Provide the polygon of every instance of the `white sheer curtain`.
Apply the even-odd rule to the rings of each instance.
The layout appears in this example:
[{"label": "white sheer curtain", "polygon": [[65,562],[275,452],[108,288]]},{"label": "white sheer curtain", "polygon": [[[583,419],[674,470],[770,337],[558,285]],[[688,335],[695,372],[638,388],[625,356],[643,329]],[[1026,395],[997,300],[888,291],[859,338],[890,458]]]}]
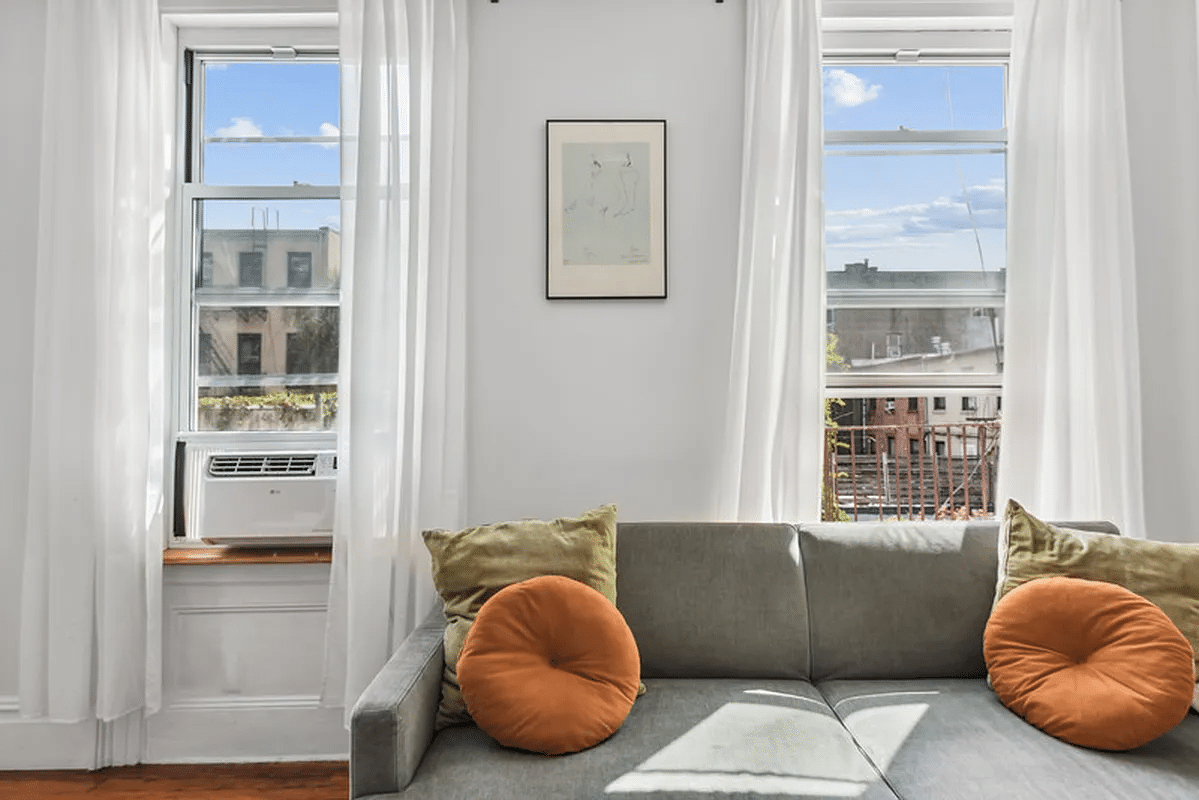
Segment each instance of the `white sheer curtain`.
[{"label": "white sheer curtain", "polygon": [[1016,499],[1041,517],[1062,519],[1110,519],[1128,535],[1144,536],[1142,481],[1140,385],[1135,271],[1119,0],[1015,0],[1012,61],[1009,187],[1008,270],[1002,440],[998,494]]},{"label": "white sheer curtain", "polygon": [[721,519],[756,521],[795,521],[819,519],[823,457],[824,285],[822,201],[822,106],[820,0],[748,0],[747,11],[746,87],[739,252],[730,382],[718,512]]},{"label": "white sheer curtain", "polygon": [[1167,3],[1126,0],[1122,4],[1125,68],[1138,270],[1139,327],[1141,340],[1143,453],[1145,476],[1146,537],[1199,543],[1199,531],[1191,504],[1184,499],[1199,486],[1199,437],[1185,420],[1190,398],[1199,397],[1199,371],[1194,365],[1195,343],[1199,341],[1199,279],[1194,266],[1199,263],[1199,156],[1194,143],[1199,124],[1199,15],[1195,3]]},{"label": "white sheer curtain", "polygon": [[341,0],[339,5],[342,72],[342,387],[339,470],[324,702],[349,709],[408,632],[424,617],[435,601],[428,554],[420,535],[424,528],[462,525],[465,471],[465,188],[467,78],[467,0]]},{"label": "white sheer curtain", "polygon": [[171,130],[157,0],[99,3],[51,0],[48,7],[39,216],[31,445],[20,618],[19,701],[22,716],[58,721],[111,720],[141,708],[158,708],[158,683],[164,394],[163,239]]}]

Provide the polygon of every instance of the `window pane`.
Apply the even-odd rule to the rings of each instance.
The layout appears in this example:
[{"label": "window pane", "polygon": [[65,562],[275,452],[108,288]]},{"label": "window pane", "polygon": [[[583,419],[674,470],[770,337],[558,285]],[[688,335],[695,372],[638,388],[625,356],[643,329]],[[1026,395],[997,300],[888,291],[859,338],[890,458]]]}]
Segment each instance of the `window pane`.
[{"label": "window pane", "polygon": [[338,66],[335,62],[321,63],[304,62],[270,63],[208,60],[204,62],[203,146],[203,182],[215,185],[292,185],[298,182],[316,185],[337,185],[339,181],[339,113]]},{"label": "window pane", "polygon": [[338,289],[340,281],[340,212],[337,200],[269,200],[250,201],[206,200],[198,201],[202,258],[195,284],[198,288],[220,291],[245,288],[273,291],[295,288],[327,290]]},{"label": "window pane", "polygon": [[828,359],[826,370],[830,376],[840,373],[865,374],[955,373],[994,374],[1002,372],[1003,350],[1003,309],[982,308],[837,308],[831,329],[834,357]]},{"label": "window pane", "polygon": [[927,130],[1000,129],[1004,127],[1004,93],[1005,69],[1002,65],[957,66],[906,65],[902,66],[855,66],[827,66],[823,68],[825,130],[832,130]]},{"label": "window pane", "polygon": [[922,155],[911,154],[850,156],[833,153],[861,152],[861,148],[843,148],[826,154],[824,182],[826,265],[829,272],[842,270],[847,264],[866,261],[878,271],[1001,271],[1006,265],[1006,210],[1005,157],[1001,154]]},{"label": "window pane", "polygon": [[825,519],[944,519],[995,515],[994,483],[1001,427],[997,393],[968,395],[973,408],[965,411],[966,395],[928,397],[886,398],[883,404],[876,398],[833,398],[828,401],[828,443],[825,473]]},{"label": "window pane", "polygon": [[332,426],[336,418],[339,314],[336,306],[266,306],[203,307],[197,312],[199,325],[196,384],[197,422],[198,430],[322,430]]},{"label": "window pane", "polygon": [[312,288],[312,252],[288,252],[288,288]]},{"label": "window pane", "polygon": [[[238,251],[238,287],[263,288],[263,272],[264,254],[262,250]],[[242,242],[247,246],[253,246],[252,242]]]}]

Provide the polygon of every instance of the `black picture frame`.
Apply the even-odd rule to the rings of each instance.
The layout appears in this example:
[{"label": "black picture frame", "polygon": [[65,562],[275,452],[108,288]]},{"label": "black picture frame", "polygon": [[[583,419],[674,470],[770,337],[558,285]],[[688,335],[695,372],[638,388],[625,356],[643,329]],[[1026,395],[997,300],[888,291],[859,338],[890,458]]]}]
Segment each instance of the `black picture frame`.
[{"label": "black picture frame", "polygon": [[666,120],[597,120],[555,119],[546,121],[546,262],[545,295],[547,299],[665,299],[667,295]]}]

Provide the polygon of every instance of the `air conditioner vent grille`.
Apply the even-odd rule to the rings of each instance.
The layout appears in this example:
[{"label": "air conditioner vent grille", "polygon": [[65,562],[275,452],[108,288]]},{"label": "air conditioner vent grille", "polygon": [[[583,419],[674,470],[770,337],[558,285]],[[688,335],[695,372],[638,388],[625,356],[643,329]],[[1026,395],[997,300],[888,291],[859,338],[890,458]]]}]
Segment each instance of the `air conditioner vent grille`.
[{"label": "air conditioner vent grille", "polygon": [[221,454],[211,456],[208,463],[208,474],[214,478],[268,476],[274,477],[299,476],[311,476],[316,474],[317,454],[264,453],[262,454]]}]

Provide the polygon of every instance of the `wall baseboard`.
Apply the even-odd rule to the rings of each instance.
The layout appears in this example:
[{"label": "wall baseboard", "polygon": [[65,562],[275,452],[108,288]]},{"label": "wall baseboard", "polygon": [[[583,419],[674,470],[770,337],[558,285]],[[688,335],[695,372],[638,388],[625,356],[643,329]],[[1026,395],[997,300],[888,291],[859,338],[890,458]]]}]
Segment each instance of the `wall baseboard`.
[{"label": "wall baseboard", "polygon": [[322,707],[304,697],[244,698],[244,705],[231,707],[225,698],[199,699],[181,706],[178,702],[145,720],[145,744],[142,756],[144,763],[228,763],[348,759],[349,735],[344,726],[344,709]]},{"label": "wall baseboard", "polygon": [[97,724],[93,721],[74,723],[53,723],[22,719],[14,708],[0,715],[0,770],[94,769],[96,765],[97,745]]}]

